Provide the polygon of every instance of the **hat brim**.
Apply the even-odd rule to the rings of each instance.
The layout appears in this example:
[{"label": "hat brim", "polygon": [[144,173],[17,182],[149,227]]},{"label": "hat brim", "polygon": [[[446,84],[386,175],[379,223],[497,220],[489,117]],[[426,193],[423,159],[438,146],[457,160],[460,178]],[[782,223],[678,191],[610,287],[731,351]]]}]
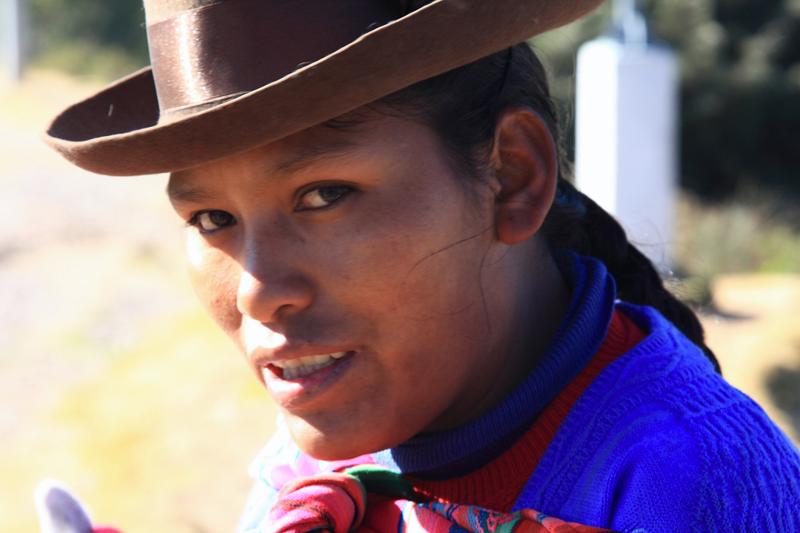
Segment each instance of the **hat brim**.
[{"label": "hat brim", "polygon": [[260,88],[191,115],[160,123],[157,97],[151,70],[146,68],[116,82],[88,98],[69,107],[53,120],[44,136],[48,144],[77,166],[100,174],[124,176],[168,172],[193,167],[269,143],[348,112],[415,83],[476,60],[576,19],[595,8],[603,0],[435,0],[424,7],[367,33],[332,53]]}]

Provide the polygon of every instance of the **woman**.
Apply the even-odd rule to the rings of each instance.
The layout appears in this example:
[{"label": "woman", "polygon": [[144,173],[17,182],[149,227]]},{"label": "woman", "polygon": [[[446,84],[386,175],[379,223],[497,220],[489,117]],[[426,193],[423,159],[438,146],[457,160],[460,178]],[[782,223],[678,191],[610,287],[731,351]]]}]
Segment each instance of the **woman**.
[{"label": "woman", "polygon": [[238,346],[279,407],[285,427],[253,465],[256,486],[240,526],[241,531],[459,528],[489,530],[491,519],[534,527],[567,527],[529,509],[589,527],[652,531],[700,530],[787,531],[800,529],[800,456],[758,406],[724,382],[695,315],[665,290],[656,271],[608,214],[568,183],[558,147],[558,125],[541,64],[522,40],[585,14],[597,1],[544,1],[322,2],[291,3],[238,0],[145,1],[153,69],[132,76],[64,112],[49,129],[50,143],[79,166],[112,175],[171,171],[168,193],[177,213],[187,221],[187,249],[193,286],[209,313]]}]

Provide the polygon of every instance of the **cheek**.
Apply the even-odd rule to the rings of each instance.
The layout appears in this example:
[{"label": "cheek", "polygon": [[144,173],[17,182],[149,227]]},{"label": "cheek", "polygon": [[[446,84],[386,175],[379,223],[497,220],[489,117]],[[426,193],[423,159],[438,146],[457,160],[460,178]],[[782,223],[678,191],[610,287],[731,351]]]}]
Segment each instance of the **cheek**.
[{"label": "cheek", "polygon": [[355,401],[348,410],[354,422],[359,420],[358,432],[376,432],[378,427],[385,432],[385,445],[398,436],[408,438],[407,431],[420,431],[445,410],[461,394],[471,361],[479,354],[485,354],[491,341],[483,302],[481,272],[492,234],[484,230],[485,220],[479,219],[470,208],[457,204],[448,209],[440,204],[432,204],[429,198],[438,198],[432,195],[409,203],[421,209],[396,214],[387,209],[380,214],[370,213],[370,224],[362,224],[358,239],[348,251],[351,258],[347,270],[356,282],[340,286],[351,289],[340,293],[350,309],[358,309],[362,317],[367,317],[375,334],[370,340],[376,352],[374,366],[364,368],[359,391],[375,385],[376,395],[360,394],[357,400],[369,399],[363,405]]},{"label": "cheek", "polygon": [[443,212],[434,205],[417,213],[403,217],[389,217],[378,226],[379,217],[374,218],[369,232],[360,231],[361,239],[353,248],[350,274],[356,278],[364,291],[370,292],[368,300],[382,311],[406,320],[423,321],[456,315],[474,303],[476,295],[480,296],[480,271],[488,246],[487,237],[490,233],[481,231],[481,221],[476,218],[465,220],[462,211]]},{"label": "cheek", "polygon": [[241,325],[241,316],[236,305],[236,298],[240,273],[238,265],[232,258],[220,251],[205,245],[201,237],[195,234],[188,234],[186,241],[186,248],[189,279],[196,295],[204,307],[216,323],[231,337],[238,341],[238,331]]}]

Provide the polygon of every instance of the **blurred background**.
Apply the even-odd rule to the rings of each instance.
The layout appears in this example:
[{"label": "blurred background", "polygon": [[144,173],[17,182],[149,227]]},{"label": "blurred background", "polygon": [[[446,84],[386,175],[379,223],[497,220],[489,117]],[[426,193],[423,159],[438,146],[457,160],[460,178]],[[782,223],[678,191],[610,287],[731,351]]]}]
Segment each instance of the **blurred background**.
[{"label": "blurred background", "polygon": [[[163,193],[166,177],[112,178],[92,175],[71,167],[43,146],[39,135],[54,113],[113,79],[148,63],[143,14],[139,0],[0,0],[3,68],[0,85],[0,195],[4,223],[0,225],[0,505],[0,531],[28,532],[37,530],[31,494],[39,478],[61,478],[88,502],[96,518],[130,531],[216,532],[232,530],[248,489],[247,464],[272,432],[274,410],[243,362],[197,306],[183,276],[181,222],[171,211]],[[725,376],[761,404],[796,443],[800,437],[800,57],[800,0],[661,0],[640,3],[654,38],[678,53],[680,76],[679,189],[671,286],[701,312],[711,346],[720,358]],[[547,64],[567,129],[564,142],[572,152],[576,51],[579,45],[610,30],[610,5],[582,21],[536,39],[533,44]],[[24,6],[24,70],[10,63],[16,40],[9,32],[12,7]]]}]

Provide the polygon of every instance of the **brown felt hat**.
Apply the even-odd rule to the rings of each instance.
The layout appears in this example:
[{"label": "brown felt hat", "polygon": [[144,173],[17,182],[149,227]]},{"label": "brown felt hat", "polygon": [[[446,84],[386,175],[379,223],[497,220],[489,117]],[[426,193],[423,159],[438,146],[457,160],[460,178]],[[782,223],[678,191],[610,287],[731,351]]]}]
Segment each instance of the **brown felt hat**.
[{"label": "brown felt hat", "polygon": [[118,175],[150,174],[188,168],[272,142],[345,113],[422,80],[463,65],[571,21],[596,7],[601,0],[144,0],[152,67],[140,70],[65,110],[51,122],[46,134],[47,142],[76,165],[101,174]]}]

